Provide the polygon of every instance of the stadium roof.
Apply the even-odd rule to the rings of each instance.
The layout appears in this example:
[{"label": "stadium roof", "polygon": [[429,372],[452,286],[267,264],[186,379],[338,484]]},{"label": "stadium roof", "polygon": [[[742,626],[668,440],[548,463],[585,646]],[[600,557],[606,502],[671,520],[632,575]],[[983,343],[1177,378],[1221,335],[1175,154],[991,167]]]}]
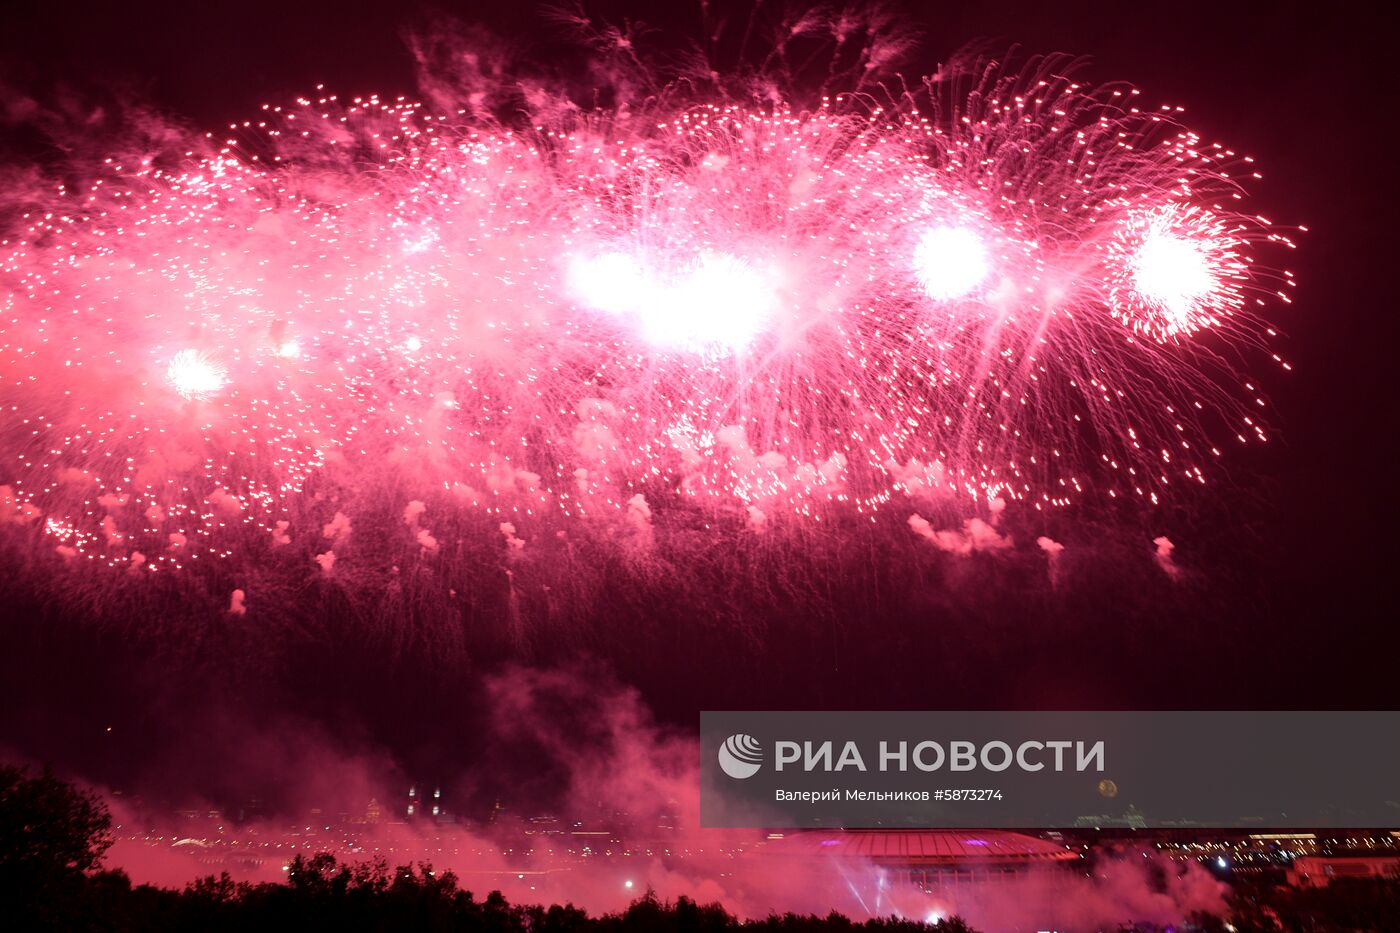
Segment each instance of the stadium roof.
[{"label": "stadium roof", "polygon": [[1018,833],[994,830],[825,830],[791,833],[768,842],[768,851],[773,855],[862,859],[878,864],[917,865],[949,865],[973,863],[1024,864],[1034,862],[1055,862],[1075,859],[1078,855],[1061,844]]}]

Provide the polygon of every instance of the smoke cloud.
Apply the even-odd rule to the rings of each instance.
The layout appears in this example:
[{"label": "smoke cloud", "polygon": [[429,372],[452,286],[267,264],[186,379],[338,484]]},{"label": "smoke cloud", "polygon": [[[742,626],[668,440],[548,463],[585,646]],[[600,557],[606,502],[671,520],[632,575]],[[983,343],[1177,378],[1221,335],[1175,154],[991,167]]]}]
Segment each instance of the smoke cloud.
[{"label": "smoke cloud", "polygon": [[[959,914],[981,930],[1040,928],[1087,931],[1128,919],[1163,924],[1178,923],[1192,913],[1223,911],[1223,886],[1195,867],[1182,868],[1148,853],[1125,851],[1100,860],[1092,878],[1073,872],[1034,871],[1011,879],[928,892],[903,883],[886,868],[861,860],[776,855],[761,831],[699,829],[698,763],[702,754],[692,735],[659,725],[634,691],[611,682],[596,670],[512,668],[484,683],[485,765],[447,786],[443,799],[432,795],[437,786],[415,782],[385,753],[351,750],[314,727],[290,720],[271,732],[251,732],[225,721],[243,743],[237,782],[295,788],[287,815],[234,822],[208,819],[209,804],[186,803],[179,818],[160,814],[128,795],[112,798],[119,839],[107,860],[137,881],[176,886],[201,875],[226,870],[239,880],[277,881],[290,858],[330,850],[343,860],[426,861],[459,874],[463,886],[479,894],[497,888],[514,902],[570,902],[595,912],[619,910],[648,889],[664,900],[684,895],[753,919],[784,911],[925,919]],[[470,796],[476,785],[512,786],[525,792],[496,802],[490,821],[440,822],[406,817],[408,803],[424,808]],[[516,770],[504,777],[487,773],[496,766]]]}]

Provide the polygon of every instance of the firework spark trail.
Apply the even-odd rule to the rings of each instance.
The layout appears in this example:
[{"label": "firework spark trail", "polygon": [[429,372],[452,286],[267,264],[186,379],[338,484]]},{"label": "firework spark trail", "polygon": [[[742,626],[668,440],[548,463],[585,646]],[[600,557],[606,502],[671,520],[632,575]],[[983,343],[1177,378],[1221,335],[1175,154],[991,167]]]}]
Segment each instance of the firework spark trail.
[{"label": "firework spark trail", "polygon": [[1238,207],[1249,161],[1177,127],[1174,109],[1137,110],[1134,90],[1083,88],[1049,64],[935,82],[882,106],[868,93],[830,96],[806,109],[785,101],[709,102],[679,92],[582,114],[549,99],[525,128],[400,101],[301,99],[174,157],[114,158],[82,188],[63,188],[4,241],[0,270],[4,522],[23,525],[65,556],[150,572],[310,541],[321,571],[335,574],[335,544],[355,526],[351,503],[391,494],[418,505],[402,532],[410,547],[438,552],[433,526],[446,513],[479,513],[500,529],[502,552],[515,556],[538,530],[605,525],[642,548],[669,516],[689,509],[753,534],[950,497],[1045,510],[1091,495],[1156,500],[1174,484],[1202,481],[1222,442],[1264,440],[1257,393],[1230,361],[1270,333],[1252,311],[1293,283],[1254,264],[1256,246],[1288,239]]}]

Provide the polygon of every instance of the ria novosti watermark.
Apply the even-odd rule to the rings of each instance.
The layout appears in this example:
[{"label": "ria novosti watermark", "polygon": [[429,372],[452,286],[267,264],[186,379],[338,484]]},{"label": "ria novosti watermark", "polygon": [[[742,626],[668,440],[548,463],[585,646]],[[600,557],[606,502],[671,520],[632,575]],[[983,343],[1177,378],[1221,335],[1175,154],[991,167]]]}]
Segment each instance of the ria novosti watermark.
[{"label": "ria novosti watermark", "polygon": [[[1009,742],[993,740],[980,745],[970,741],[952,741],[945,744],[930,739],[913,743],[907,740],[878,742],[877,770],[936,772],[945,768],[955,772],[981,769],[992,772],[1005,771],[1013,767],[1030,772],[1051,768],[1056,771],[1104,770],[1105,744],[1103,740],[1093,741],[1055,739],[1046,741],[1026,740],[1013,747]],[[832,740],[814,742],[775,741],[774,769],[779,772],[796,768],[806,772],[839,772],[848,769],[864,772],[871,770],[857,741],[848,740],[837,747]],[[744,779],[757,774],[763,759],[762,745],[751,736],[741,733],[730,736],[720,747],[718,758],[722,771],[731,778]]]},{"label": "ria novosti watermark", "polygon": [[1175,826],[1327,827],[1400,825],[1400,716],[1397,712],[976,712],[702,712],[702,824],[709,826],[966,826],[970,827]]}]

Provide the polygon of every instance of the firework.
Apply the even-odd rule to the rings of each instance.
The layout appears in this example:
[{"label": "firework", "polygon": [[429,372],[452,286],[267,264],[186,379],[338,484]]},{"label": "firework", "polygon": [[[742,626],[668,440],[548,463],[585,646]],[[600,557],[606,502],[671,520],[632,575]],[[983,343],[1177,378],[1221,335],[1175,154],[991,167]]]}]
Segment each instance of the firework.
[{"label": "firework", "polygon": [[436,555],[448,516],[477,515],[507,560],[541,534],[597,527],[641,550],[674,517],[701,515],[707,528],[749,535],[813,526],[834,515],[914,514],[933,500],[1051,509],[1088,496],[1156,501],[1175,484],[1202,481],[1223,437],[1246,442],[1266,437],[1226,353],[1264,335],[1255,309],[1280,288],[1253,264],[1255,247],[1287,238],[1237,208],[1246,160],[1177,126],[1173,110],[1139,111],[1133,91],[1084,88],[1046,62],[1019,75],[991,70],[875,106],[868,94],[832,95],[803,108],[794,100],[707,100],[679,91],[586,114],[550,103],[523,125],[378,99],[302,99],[173,156],[110,159],[82,188],[62,188],[5,240],[1,262],[5,515],[63,555],[151,573],[213,556],[264,555],[299,540],[327,576],[362,504],[405,503],[401,547]]},{"label": "firework", "polygon": [[1211,212],[1198,207],[1171,203],[1128,216],[1121,222],[1110,245],[1110,306],[1116,316],[1136,330],[1163,341],[1222,324],[1245,304],[1241,286],[1249,283],[1247,261],[1239,255],[1240,233]]},{"label": "firework", "polygon": [[216,393],[227,382],[227,371],[207,355],[194,350],[181,350],[172,357],[167,372],[167,380],[171,388],[187,399],[206,398]]}]

